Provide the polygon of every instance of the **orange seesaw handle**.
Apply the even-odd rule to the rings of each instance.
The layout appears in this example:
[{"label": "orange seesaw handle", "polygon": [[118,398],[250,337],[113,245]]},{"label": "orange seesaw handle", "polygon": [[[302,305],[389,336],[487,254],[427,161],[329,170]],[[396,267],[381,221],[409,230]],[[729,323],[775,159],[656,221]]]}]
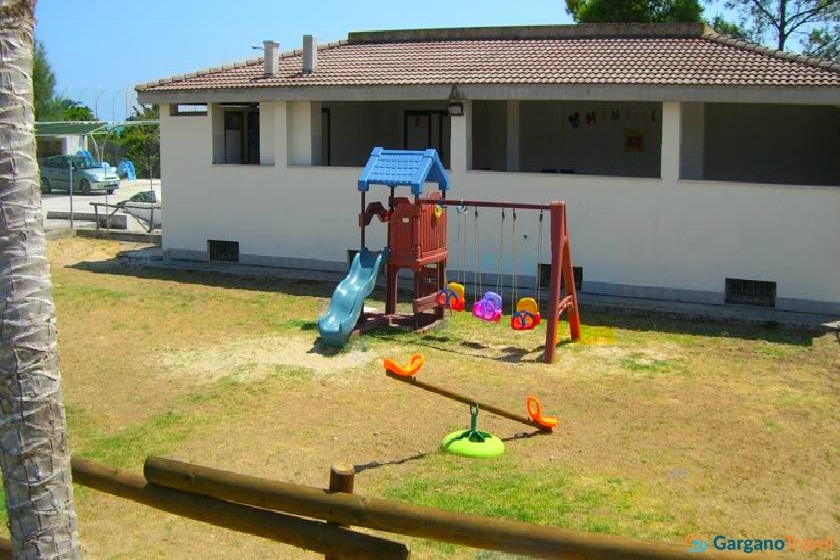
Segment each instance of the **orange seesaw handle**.
[{"label": "orange seesaw handle", "polygon": [[552,416],[542,416],[541,405],[540,400],[534,396],[528,396],[526,402],[528,413],[530,418],[539,425],[549,429],[556,427],[559,423],[559,419]]},{"label": "orange seesaw handle", "polygon": [[385,358],[383,361],[384,368],[389,372],[402,377],[410,377],[416,375],[416,374],[424,364],[425,360],[423,355],[418,353],[411,356],[407,365],[403,366],[397,363],[393,359]]}]

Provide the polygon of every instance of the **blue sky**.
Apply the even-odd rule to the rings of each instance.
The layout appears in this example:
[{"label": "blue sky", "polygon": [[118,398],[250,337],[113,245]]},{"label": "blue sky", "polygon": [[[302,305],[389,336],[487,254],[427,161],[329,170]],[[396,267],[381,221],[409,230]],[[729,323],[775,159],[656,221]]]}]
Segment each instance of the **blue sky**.
[{"label": "blue sky", "polygon": [[[57,78],[57,92],[97,110],[102,120],[120,119],[125,116],[126,103],[133,103],[133,86],[138,83],[259,56],[250,45],[261,45],[263,39],[275,39],[283,50],[300,48],[302,34],[313,33],[320,43],[346,38],[348,31],[381,29],[570,23],[563,0],[513,1],[507,0],[428,0],[412,3],[395,0],[325,0],[297,2],[273,0],[140,0],[39,0],[36,9],[36,37],[44,43]],[[711,17],[721,9],[706,7],[706,14]]]}]

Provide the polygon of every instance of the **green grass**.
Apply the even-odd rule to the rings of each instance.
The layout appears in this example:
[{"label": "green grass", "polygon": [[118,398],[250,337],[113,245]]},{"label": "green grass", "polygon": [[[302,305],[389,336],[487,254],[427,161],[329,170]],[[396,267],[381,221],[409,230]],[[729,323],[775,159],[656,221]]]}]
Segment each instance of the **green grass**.
[{"label": "green grass", "polygon": [[[239,415],[245,413],[241,404],[255,395],[271,392],[275,387],[275,379],[269,379],[258,382],[242,383],[233,376],[226,376],[203,390],[185,395],[169,410],[153,416],[142,422],[111,432],[106,425],[85,411],[69,407],[67,413],[69,434],[75,445],[73,451],[75,455],[100,461],[116,468],[131,469],[139,467],[147,456],[168,454],[175,451],[180,443],[225,422],[234,422]],[[305,376],[303,372],[294,371],[286,376],[295,379]]]},{"label": "green grass", "polygon": [[681,528],[667,501],[658,497],[656,489],[647,487],[640,481],[594,473],[579,473],[563,467],[523,471],[511,455],[486,460],[468,461],[442,453],[434,456],[406,477],[391,481],[384,491],[384,497],[409,503],[479,515],[498,517],[592,532],[616,533],[655,538],[678,536],[692,527]]},{"label": "green grass", "polygon": [[648,358],[644,353],[635,352],[626,358],[620,360],[622,367],[630,371],[653,372],[661,372],[671,370],[674,366],[673,362],[669,360]]}]

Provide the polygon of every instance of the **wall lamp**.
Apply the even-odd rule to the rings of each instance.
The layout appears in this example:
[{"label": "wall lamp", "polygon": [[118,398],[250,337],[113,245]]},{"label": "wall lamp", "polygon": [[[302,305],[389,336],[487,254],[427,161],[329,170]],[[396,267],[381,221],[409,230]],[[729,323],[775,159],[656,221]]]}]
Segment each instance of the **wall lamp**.
[{"label": "wall lamp", "polygon": [[464,110],[463,103],[459,102],[450,102],[448,106],[448,114],[451,116],[464,116]]}]

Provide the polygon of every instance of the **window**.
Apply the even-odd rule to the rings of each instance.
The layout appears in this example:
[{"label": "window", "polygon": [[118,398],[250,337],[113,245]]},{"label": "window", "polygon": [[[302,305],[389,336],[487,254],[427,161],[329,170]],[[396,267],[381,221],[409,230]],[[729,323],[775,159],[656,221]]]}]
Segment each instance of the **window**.
[{"label": "window", "polygon": [[239,262],[239,243],[234,241],[207,240],[208,250],[208,256],[210,261],[235,262]]},{"label": "window", "polygon": [[449,156],[448,152],[450,123],[450,117],[447,111],[417,110],[404,110],[403,148],[409,150],[424,150],[430,148],[436,149],[445,168],[449,168]]},{"label": "window", "polygon": [[330,166],[331,164],[331,138],[330,134],[331,128],[331,112],[329,108],[321,108],[321,165]]},{"label": "window", "polygon": [[707,103],[696,119],[701,126],[683,131],[684,137],[694,135],[693,143],[703,159],[697,162],[693,174],[683,173],[684,178],[776,184],[840,186],[840,160],[837,148],[840,143],[840,107],[797,105]]},{"label": "window", "polygon": [[221,104],[219,107],[220,117],[214,117],[214,137],[220,132],[219,138],[220,142],[219,146],[214,145],[215,162],[229,164],[260,164],[260,117],[258,104]]},{"label": "window", "polygon": [[565,101],[474,101],[472,120],[472,170],[512,171],[553,174],[573,174],[627,177],[659,177],[661,164],[661,125],[662,107],[660,103]]},{"label": "window", "polygon": [[[549,290],[550,285],[551,265],[550,263],[538,263],[538,272],[541,289]],[[583,268],[579,266],[573,266],[573,274],[575,287],[576,291],[581,291],[583,279]],[[562,274],[560,279],[561,285],[561,290],[565,288],[563,283]]]},{"label": "window", "polygon": [[765,307],[775,307],[776,293],[776,282],[753,280],[726,278],[725,283],[725,302],[731,304],[738,304],[751,305]]},{"label": "window", "polygon": [[196,103],[194,104],[174,104],[170,105],[170,116],[206,116],[208,112],[206,103]]}]

